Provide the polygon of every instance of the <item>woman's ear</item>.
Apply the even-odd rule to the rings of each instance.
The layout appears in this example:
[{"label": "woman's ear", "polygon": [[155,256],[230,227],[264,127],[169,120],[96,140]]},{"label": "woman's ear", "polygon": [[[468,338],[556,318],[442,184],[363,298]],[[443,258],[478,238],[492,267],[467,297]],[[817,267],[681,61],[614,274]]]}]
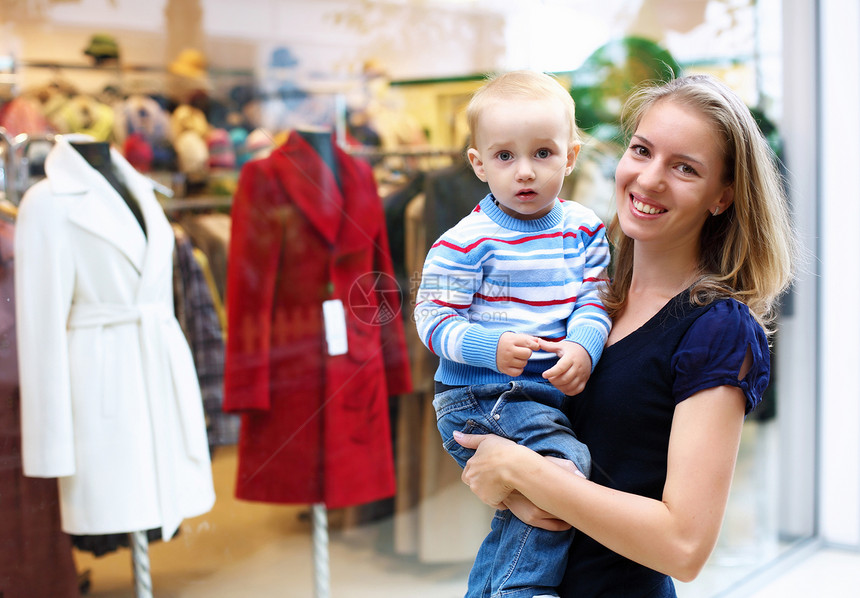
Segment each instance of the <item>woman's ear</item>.
[{"label": "woman's ear", "polygon": [[467,152],[467,156],[475,174],[482,182],[487,182],[486,175],[484,169],[483,162],[478,151],[474,148],[469,148]]},{"label": "woman's ear", "polygon": [[720,213],[725,213],[732,204],[734,199],[734,189],[733,185],[727,185],[724,189],[716,205],[712,207],[712,213],[716,207]]}]

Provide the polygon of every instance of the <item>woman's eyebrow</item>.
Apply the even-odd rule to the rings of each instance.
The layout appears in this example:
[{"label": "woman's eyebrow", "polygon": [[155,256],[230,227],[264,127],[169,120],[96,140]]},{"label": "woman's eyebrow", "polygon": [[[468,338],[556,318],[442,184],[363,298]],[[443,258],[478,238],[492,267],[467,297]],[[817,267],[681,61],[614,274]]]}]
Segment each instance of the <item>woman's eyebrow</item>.
[{"label": "woman's eyebrow", "polygon": [[[692,162],[700,166],[704,166],[704,162],[701,160],[691,155],[687,154],[673,154],[673,157],[678,158],[684,161]],[[635,134],[635,133],[631,136],[634,138],[641,142],[641,143],[650,147],[654,147],[654,144],[646,137],[640,134]]]}]

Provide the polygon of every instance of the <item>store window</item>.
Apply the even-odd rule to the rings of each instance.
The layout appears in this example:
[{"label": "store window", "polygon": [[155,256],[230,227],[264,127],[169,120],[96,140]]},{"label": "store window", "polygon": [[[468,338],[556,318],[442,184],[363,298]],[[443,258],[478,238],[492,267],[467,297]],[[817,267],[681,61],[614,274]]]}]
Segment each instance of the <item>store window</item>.
[{"label": "store window", "polygon": [[[147,596],[253,596],[455,596],[463,593],[469,568],[493,514],[459,481],[460,469],[441,449],[431,404],[435,361],[419,342],[409,316],[427,243],[464,215],[486,192],[463,158],[466,136],[463,109],[486,73],[523,68],[552,72],[572,90],[588,140],[563,193],[611,219],[614,166],[619,154],[617,117],[625,92],[637,82],[679,72],[712,72],[738,91],[758,117],[776,152],[781,152],[781,3],[776,0],[624,0],[551,2],[300,0],[34,0],[3,3],[0,19],[0,250],[0,376],[0,510],[0,596]],[[778,368],[764,405],[745,424],[735,481],[721,537],[707,568],[694,583],[677,583],[679,596],[707,598],[728,590],[811,534],[811,493],[781,512],[787,419],[798,420],[783,400]],[[74,307],[75,301],[94,298],[112,305],[107,311]],[[29,313],[16,341],[13,309]],[[27,231],[21,256],[13,251],[15,229]],[[776,337],[774,350],[781,368],[791,368]],[[144,189],[152,199],[145,206],[129,200]],[[104,163],[123,162],[120,182]],[[302,203],[285,204],[284,195],[301,191]],[[272,233],[273,220],[288,233],[283,239]],[[352,165],[332,174],[336,160]],[[88,273],[87,259],[102,265]]]}]

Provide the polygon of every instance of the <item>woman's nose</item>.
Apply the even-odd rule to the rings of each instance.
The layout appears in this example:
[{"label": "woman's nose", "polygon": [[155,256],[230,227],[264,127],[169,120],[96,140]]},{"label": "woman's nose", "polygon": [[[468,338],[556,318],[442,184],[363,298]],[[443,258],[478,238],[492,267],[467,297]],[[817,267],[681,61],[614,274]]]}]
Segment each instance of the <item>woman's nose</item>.
[{"label": "woman's nose", "polygon": [[657,160],[653,160],[642,166],[638,176],[638,182],[643,188],[654,189],[660,189],[665,182],[664,177],[664,170]]}]

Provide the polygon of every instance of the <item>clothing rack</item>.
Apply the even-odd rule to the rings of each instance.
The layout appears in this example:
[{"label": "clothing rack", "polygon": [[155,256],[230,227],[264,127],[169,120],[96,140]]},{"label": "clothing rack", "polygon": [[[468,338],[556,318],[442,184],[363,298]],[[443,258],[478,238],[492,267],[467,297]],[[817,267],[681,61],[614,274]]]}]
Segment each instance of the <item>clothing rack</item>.
[{"label": "clothing rack", "polygon": [[4,127],[0,127],[0,143],[4,146],[0,150],[0,182],[0,192],[2,192],[4,198],[16,205],[13,188],[9,179],[14,180],[14,176],[13,172],[15,165],[15,149],[16,145],[15,140]]},{"label": "clothing rack", "polygon": [[414,157],[418,158],[427,157],[450,157],[455,158],[464,156],[464,149],[454,149],[423,147],[408,147],[392,149],[385,149],[369,147],[349,147],[344,150],[353,156],[372,158],[401,157]]},{"label": "clothing rack", "polygon": [[[13,138],[6,130],[0,127],[0,141],[8,148],[5,155],[0,154],[5,159],[0,162],[0,191],[4,192],[6,199],[16,206],[19,204],[29,185],[29,160],[27,151],[33,143],[43,142],[54,143],[56,134],[33,135],[22,133]],[[172,199],[174,195],[173,190],[155,180],[150,178],[154,190],[168,198]]]},{"label": "clothing rack", "polygon": [[7,199],[14,205],[18,205],[29,185],[29,163],[27,155],[27,151],[33,143],[44,141],[53,144],[55,138],[54,134],[40,135],[31,135],[23,133],[13,137],[1,128],[4,143],[8,147],[3,166],[3,174],[0,178],[3,184],[3,190]]},{"label": "clothing rack", "polygon": [[229,209],[232,205],[232,196],[201,196],[178,199],[172,199],[161,202],[162,207],[168,215],[180,212],[187,212],[206,211],[218,209]]},{"label": "clothing rack", "polygon": [[[375,148],[359,147],[342,147],[345,152],[351,155],[361,157],[445,157],[458,158],[463,156],[463,150],[432,148],[406,148],[395,150],[383,150]],[[231,196],[219,196],[212,195],[181,198],[175,198],[161,202],[163,208],[168,215],[184,212],[193,212],[223,209],[229,210],[233,201]],[[163,191],[171,191],[165,187],[160,185],[158,191],[168,197],[172,198],[172,193],[169,195]]]}]

